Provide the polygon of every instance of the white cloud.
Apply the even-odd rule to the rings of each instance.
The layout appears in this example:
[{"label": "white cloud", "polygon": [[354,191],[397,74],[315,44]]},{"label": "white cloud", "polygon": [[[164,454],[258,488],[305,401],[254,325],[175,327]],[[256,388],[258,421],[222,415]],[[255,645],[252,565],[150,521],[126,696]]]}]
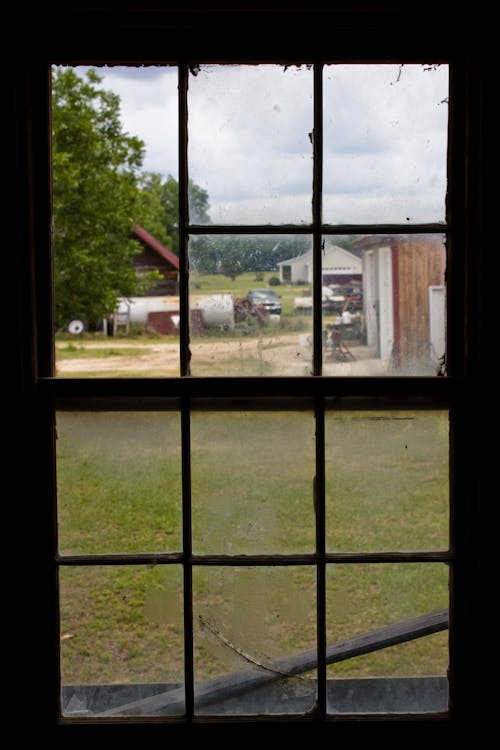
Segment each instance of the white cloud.
[{"label": "white cloud", "polygon": [[[340,65],[325,67],[324,135],[325,157],[324,182],[324,220],[331,223],[413,221],[436,221],[444,219],[447,103],[447,66],[426,69],[421,65]],[[283,69],[276,66],[208,66],[189,79],[189,155],[191,179],[208,191],[213,222],[275,223],[309,221],[311,215],[312,147],[309,135],[313,123],[312,71],[304,67]],[[177,72],[175,68],[143,67],[139,68],[100,68],[104,86],[120,95],[123,129],[146,143],[145,169],[177,177]]]},{"label": "white cloud", "polygon": [[409,217],[412,222],[440,221],[444,219],[444,198],[446,187],[446,136],[447,114],[447,71],[445,67],[427,68],[421,65],[399,66],[395,65],[357,66],[340,65],[327,67],[325,78],[325,174],[324,185],[326,197],[325,220],[331,222],[405,222]]},{"label": "white cloud", "polygon": [[[143,166],[145,170],[178,177],[178,132],[177,87],[177,69],[164,67],[109,67],[96,68],[99,75],[103,77],[103,87],[113,91],[120,96],[120,110],[124,131],[143,140],[146,146],[145,160]],[[87,68],[81,68],[82,73]]]}]

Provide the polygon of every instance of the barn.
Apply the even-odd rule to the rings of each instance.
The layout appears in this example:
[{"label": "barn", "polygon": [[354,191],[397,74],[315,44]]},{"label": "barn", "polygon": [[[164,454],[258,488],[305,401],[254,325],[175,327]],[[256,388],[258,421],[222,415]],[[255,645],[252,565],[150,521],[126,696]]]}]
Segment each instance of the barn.
[{"label": "barn", "polygon": [[445,275],[446,253],[443,234],[428,235],[408,234],[404,235],[373,235],[360,237],[355,243],[363,252],[362,257],[365,325],[367,345],[374,348],[377,357],[388,362],[393,370],[400,372],[406,371],[410,374],[433,374],[441,367],[445,353]]},{"label": "barn", "polygon": [[[120,330],[129,331],[130,325],[146,327],[162,335],[179,335],[180,306],[178,276],[180,259],[140,225],[134,223],[129,236],[142,245],[142,251],[134,256],[133,263],[138,274],[154,271],[158,271],[161,276],[142,296],[118,299],[116,308],[112,316],[104,322],[106,332],[114,335]],[[234,327],[234,308],[232,294],[214,294],[212,295],[190,295],[190,321],[191,331],[198,332],[205,326],[223,326],[229,328]]]},{"label": "barn", "polygon": [[171,250],[167,248],[145,229],[138,224],[134,224],[129,236],[141,244],[143,249],[133,259],[134,266],[138,274],[157,270],[161,276],[145,294],[145,296],[178,295],[178,281],[179,259]]},{"label": "barn", "polygon": [[114,336],[120,329],[128,333],[131,324],[148,325],[159,333],[171,333],[176,331],[179,315],[178,286],[179,258],[175,254],[139,224],[134,224],[129,234],[130,238],[139,242],[143,249],[134,256],[132,261],[137,274],[144,274],[155,270],[161,275],[141,297],[119,298],[113,315],[104,322],[104,331]]}]

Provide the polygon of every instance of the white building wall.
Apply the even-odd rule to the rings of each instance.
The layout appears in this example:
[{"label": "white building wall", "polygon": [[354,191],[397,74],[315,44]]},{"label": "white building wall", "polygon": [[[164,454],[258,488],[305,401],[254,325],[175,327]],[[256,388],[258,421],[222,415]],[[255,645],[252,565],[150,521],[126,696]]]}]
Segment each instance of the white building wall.
[{"label": "white building wall", "polygon": [[377,312],[378,306],[377,283],[377,269],[375,261],[376,256],[373,250],[363,253],[363,301],[364,309],[367,345],[374,348],[376,356],[379,356],[378,316]]},{"label": "white building wall", "polygon": [[[338,247],[326,247],[322,255],[322,270],[324,274],[336,274],[349,276],[362,273],[362,261],[351,253]],[[291,283],[300,283],[313,284],[313,257],[312,250],[302,256],[285,261],[278,265],[280,281],[284,283],[283,270],[283,266],[290,266]]]},{"label": "white building wall", "polygon": [[378,254],[379,296],[379,326],[380,358],[385,361],[390,361],[393,355],[394,337],[393,285],[392,276],[391,247],[384,247],[379,249]]}]

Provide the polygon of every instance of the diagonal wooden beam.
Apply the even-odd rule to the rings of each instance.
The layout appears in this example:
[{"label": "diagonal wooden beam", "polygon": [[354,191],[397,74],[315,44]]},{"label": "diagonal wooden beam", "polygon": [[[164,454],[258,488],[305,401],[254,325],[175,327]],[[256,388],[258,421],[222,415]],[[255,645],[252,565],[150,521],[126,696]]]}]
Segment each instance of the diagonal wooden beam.
[{"label": "diagonal wooden beam", "polygon": [[[252,690],[282,679],[310,671],[317,666],[317,650],[313,648],[276,661],[272,668],[254,667],[204,681],[195,687],[195,703],[197,707],[206,706],[228,698],[243,694]],[[386,648],[448,629],[448,609],[438,611],[406,620],[336,642],[326,648],[326,663],[331,664]],[[159,694],[118,706],[97,715],[105,716],[176,714],[183,713],[185,694],[184,687],[163,692]]]}]

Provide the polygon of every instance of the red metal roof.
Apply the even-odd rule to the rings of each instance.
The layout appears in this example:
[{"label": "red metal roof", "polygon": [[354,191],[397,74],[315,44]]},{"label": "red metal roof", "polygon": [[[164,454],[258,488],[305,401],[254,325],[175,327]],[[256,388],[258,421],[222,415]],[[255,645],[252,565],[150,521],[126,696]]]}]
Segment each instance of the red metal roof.
[{"label": "red metal roof", "polygon": [[136,239],[156,252],[178,270],[179,268],[179,258],[170,250],[163,245],[152,235],[139,225],[135,224],[132,228],[130,235],[132,238]]}]

